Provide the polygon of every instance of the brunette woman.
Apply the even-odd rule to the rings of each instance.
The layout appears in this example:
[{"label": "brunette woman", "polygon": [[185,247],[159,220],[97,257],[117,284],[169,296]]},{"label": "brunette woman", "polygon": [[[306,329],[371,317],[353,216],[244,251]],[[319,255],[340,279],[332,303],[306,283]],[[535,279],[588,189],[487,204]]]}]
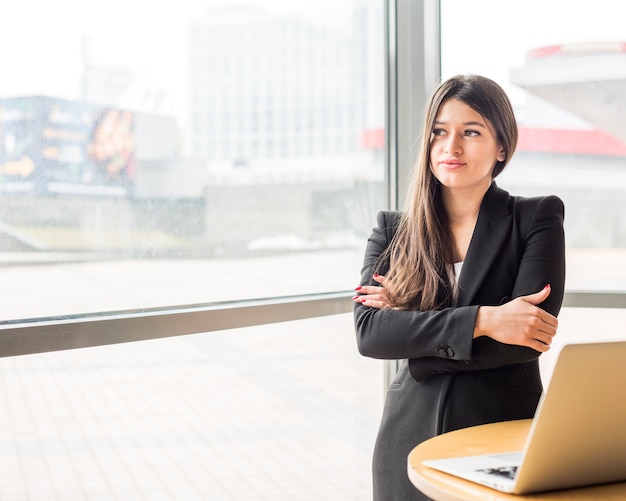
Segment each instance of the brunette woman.
[{"label": "brunette woman", "polygon": [[402,501],[427,499],[407,480],[407,457],[413,446],[435,435],[460,428],[499,421],[533,417],[542,389],[537,358],[549,349],[558,326],[557,317],[562,302],[565,276],[564,209],[562,201],[555,196],[525,198],[512,195],[497,186],[494,180],[513,157],[517,141],[517,126],[511,103],[502,88],[492,80],[478,76],[456,76],[444,82],[435,91],[427,107],[419,157],[415,165],[408,206],[403,212],[382,212],[367,245],[360,283],[355,298],[355,323],[359,352],[367,357],[401,360],[399,369],[388,390],[373,459],[374,501]]}]

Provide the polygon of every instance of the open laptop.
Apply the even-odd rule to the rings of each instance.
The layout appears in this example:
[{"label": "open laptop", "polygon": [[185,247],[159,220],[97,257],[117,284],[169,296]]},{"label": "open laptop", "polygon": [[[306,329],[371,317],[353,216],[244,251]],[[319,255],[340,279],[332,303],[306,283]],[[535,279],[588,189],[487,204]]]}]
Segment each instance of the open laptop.
[{"label": "open laptop", "polygon": [[626,480],[626,341],[565,345],[560,352],[551,378],[537,408],[523,451],[519,452],[422,461],[426,466],[509,493],[522,494]]}]

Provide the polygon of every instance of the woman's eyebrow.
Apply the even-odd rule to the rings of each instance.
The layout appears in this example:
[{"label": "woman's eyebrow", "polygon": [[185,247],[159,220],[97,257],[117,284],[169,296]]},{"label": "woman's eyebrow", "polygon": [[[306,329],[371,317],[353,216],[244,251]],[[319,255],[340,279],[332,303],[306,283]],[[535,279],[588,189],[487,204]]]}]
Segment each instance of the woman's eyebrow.
[{"label": "woman's eyebrow", "polygon": [[481,127],[486,128],[486,125],[483,123],[475,121],[471,121],[467,122],[464,122],[463,125],[468,126],[477,126]]},{"label": "woman's eyebrow", "polygon": [[[470,121],[466,122],[463,122],[462,125],[467,126],[477,126],[481,127],[486,128],[486,125],[483,123],[475,121]],[[445,121],[439,120],[434,121],[435,125],[444,125],[448,123]]]}]

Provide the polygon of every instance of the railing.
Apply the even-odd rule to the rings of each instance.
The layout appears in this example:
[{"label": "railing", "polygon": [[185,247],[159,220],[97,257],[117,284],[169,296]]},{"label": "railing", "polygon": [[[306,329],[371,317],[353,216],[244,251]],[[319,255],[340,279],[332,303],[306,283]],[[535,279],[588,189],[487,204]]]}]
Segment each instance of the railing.
[{"label": "railing", "polygon": [[[6,357],[153,339],[245,327],[352,312],[353,304],[351,298],[354,292],[337,292],[321,294],[181,306],[175,307],[115,311],[89,314],[0,322],[0,357]],[[626,292],[596,292],[570,291],[565,294],[564,307],[615,308],[626,308]]]}]

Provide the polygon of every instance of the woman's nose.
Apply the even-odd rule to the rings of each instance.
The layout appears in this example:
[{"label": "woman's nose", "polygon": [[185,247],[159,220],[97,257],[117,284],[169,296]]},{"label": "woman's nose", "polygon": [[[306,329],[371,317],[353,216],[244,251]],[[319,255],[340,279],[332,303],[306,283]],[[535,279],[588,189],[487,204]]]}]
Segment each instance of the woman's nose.
[{"label": "woman's nose", "polygon": [[444,146],[445,152],[451,154],[456,154],[460,152],[461,148],[459,140],[457,136],[452,133],[447,139]]}]

